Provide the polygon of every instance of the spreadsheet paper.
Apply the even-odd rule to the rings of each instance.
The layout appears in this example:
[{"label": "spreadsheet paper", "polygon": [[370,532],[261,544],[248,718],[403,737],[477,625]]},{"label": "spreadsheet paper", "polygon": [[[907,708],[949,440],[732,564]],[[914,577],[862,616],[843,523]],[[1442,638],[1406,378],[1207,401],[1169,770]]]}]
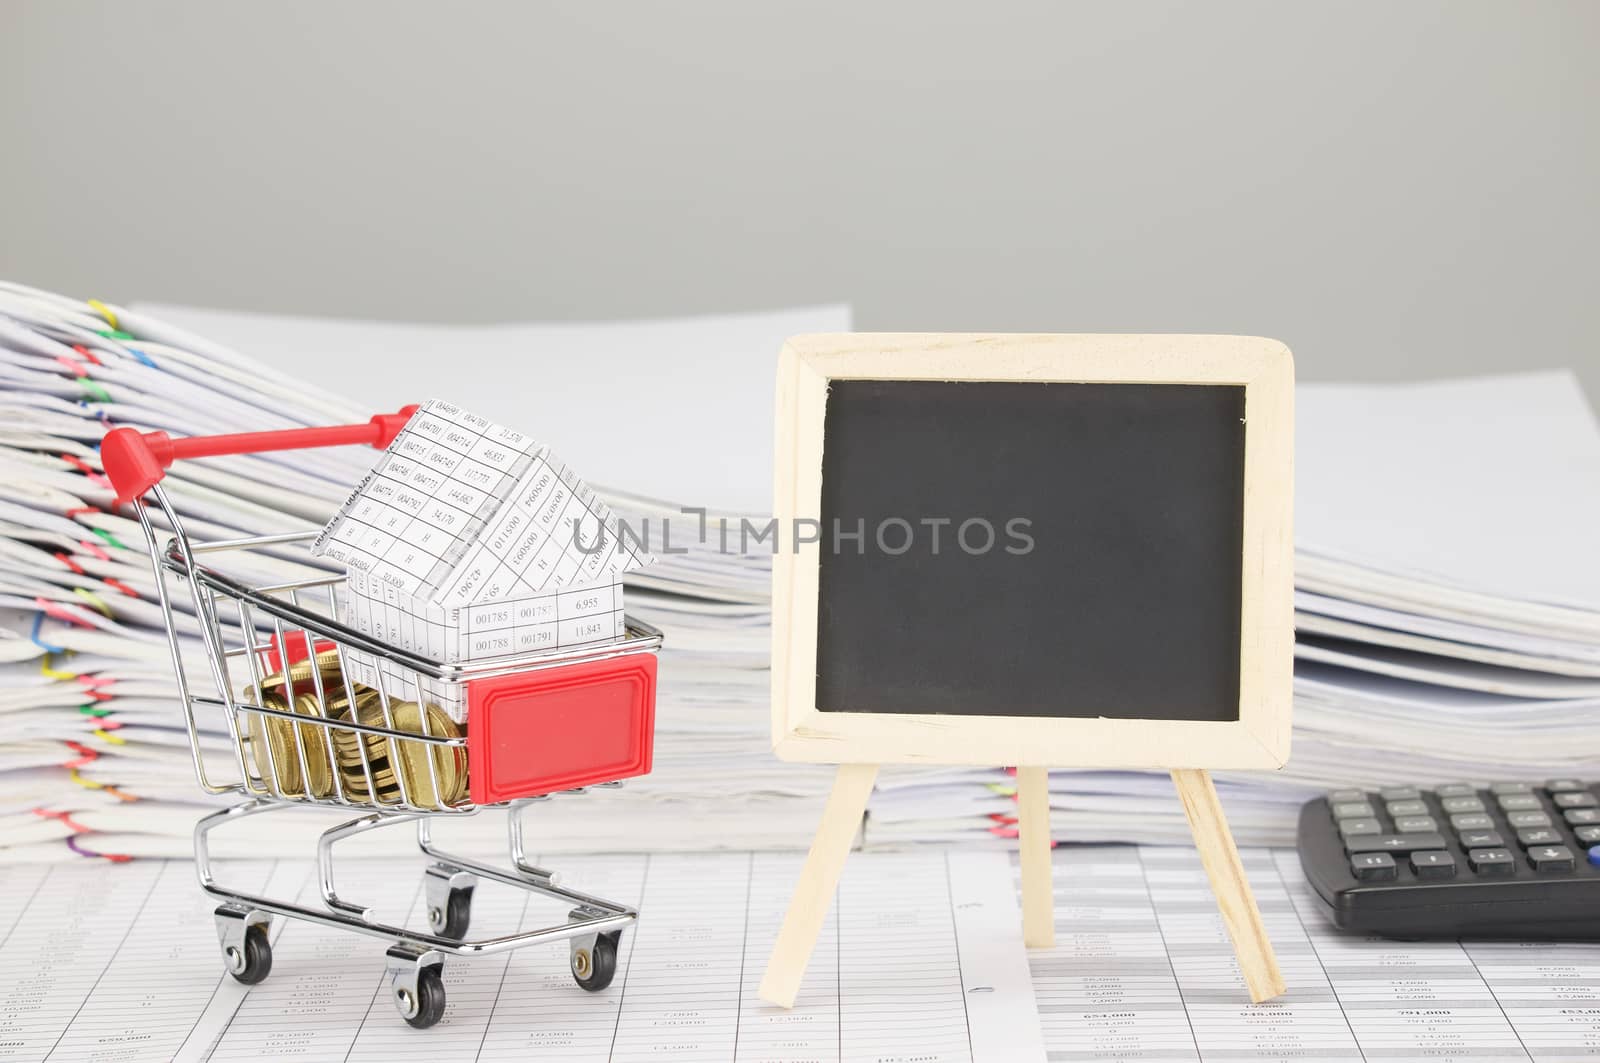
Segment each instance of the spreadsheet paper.
[{"label": "spreadsheet paper", "polygon": [[1292,850],[1242,850],[1243,860],[1289,990],[1275,1001],[1251,1006],[1197,854],[1189,847],[1066,847],[1055,851],[1056,948],[1029,954],[1049,1060],[1228,1061],[1519,1061],[1592,1060],[1600,1058],[1600,944],[1400,942],[1338,932],[1321,917]]},{"label": "spreadsheet paper", "polygon": [[317,538],[312,550],[402,592],[444,606],[466,606],[505,600],[614,576],[648,562],[649,557],[620,533],[614,513],[566,466],[524,433],[488,422],[444,401],[429,400],[403,429]]},{"label": "spreadsheet paper", "polygon": [[[641,906],[641,920],[624,935],[616,976],[609,989],[589,995],[572,983],[565,943],[474,960],[445,960],[447,1011],[437,1027],[414,1031],[389,1003],[381,941],[315,925],[274,920],[273,971],[266,981],[247,989],[223,974],[210,909],[187,862],[12,867],[0,871],[0,891],[17,899],[0,924],[0,1060],[53,1060],[415,1060],[814,1060],[1039,1061],[1044,1055],[1006,858],[1001,852],[864,854],[850,863],[795,1008],[788,1011],[758,1001],[756,990],[802,855],[731,853],[563,858],[560,868],[571,885]],[[340,892],[416,920],[423,862],[353,861],[341,864]],[[480,882],[473,901],[473,932],[559,921],[565,916],[523,893]],[[260,863],[226,868],[233,883],[313,899],[317,888],[303,865]]]},{"label": "spreadsheet paper", "polygon": [[[947,850],[853,854],[793,1012],[760,1003],[754,993],[801,857],[797,854],[733,853],[563,858],[571,881],[641,905],[641,922],[625,936],[616,980],[601,994],[585,994],[572,985],[562,947],[531,948],[488,960],[445,962],[449,1009],[439,1027],[419,1032],[404,1025],[387,1000],[380,941],[276,919],[274,973],[248,991],[223,974],[207,899],[184,861],[0,867],[0,893],[11,902],[0,916],[0,1060],[523,1060],[878,1060],[1397,1061],[1592,1060],[1600,1057],[1600,945],[1404,943],[1338,933],[1321,920],[1291,851],[1244,850],[1244,860],[1290,989],[1280,1000],[1251,1006],[1197,857],[1188,847],[1064,847],[1054,852],[1057,947],[1025,953],[1020,943],[1014,866],[999,851]],[[341,890],[401,914],[419,902],[421,862],[345,862]],[[223,864],[236,884],[314,898],[316,887],[301,863]],[[548,915],[519,893],[479,885],[473,926],[513,925]]]}]

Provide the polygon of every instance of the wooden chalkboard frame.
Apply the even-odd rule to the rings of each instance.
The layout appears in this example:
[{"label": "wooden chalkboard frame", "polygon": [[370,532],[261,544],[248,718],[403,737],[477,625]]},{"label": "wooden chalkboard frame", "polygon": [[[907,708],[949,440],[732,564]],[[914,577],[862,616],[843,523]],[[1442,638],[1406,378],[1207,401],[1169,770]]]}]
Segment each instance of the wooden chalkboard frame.
[{"label": "wooden chalkboard frame", "polygon": [[787,536],[774,561],[772,742],[785,759],[838,764],[834,783],[759,988],[761,998],[784,1007],[792,1006],[880,768],[885,763],[1016,765],[1024,944],[1042,948],[1054,944],[1049,767],[1167,769],[1173,780],[1251,999],[1260,1003],[1284,992],[1285,984],[1209,773],[1212,768],[1278,768],[1287,760],[1289,746],[1293,657],[1292,568],[1293,357],[1281,343],[1261,338],[1181,335],[857,335],[807,335],[790,340],[780,355],[776,409],[775,512],[785,530],[821,516],[825,411],[830,382],[838,380],[902,380],[1221,385],[1243,387],[1245,420],[1238,719],[1207,721],[820,711],[815,702],[821,545]]},{"label": "wooden chalkboard frame", "polygon": [[1255,337],[1166,335],[825,334],[792,337],[780,353],[776,400],[775,513],[783,530],[820,515],[824,410],[830,381],[855,379],[1236,385],[1244,388],[1246,416],[1239,719],[1219,722],[824,712],[815,706],[820,544],[785,541],[773,561],[772,733],[775,752],[785,760],[838,764],[907,763],[1174,769],[1274,769],[1283,766],[1289,753],[1293,647],[1292,528],[1293,365],[1288,349],[1277,341]]}]

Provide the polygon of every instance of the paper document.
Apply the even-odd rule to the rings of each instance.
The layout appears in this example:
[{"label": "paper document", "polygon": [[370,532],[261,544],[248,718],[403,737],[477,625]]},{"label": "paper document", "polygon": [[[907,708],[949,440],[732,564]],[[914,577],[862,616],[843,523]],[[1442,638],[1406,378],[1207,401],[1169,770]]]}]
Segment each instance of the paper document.
[{"label": "paper document", "polygon": [[1055,850],[1056,948],[1029,954],[1050,1061],[1296,1060],[1305,1063],[1414,1060],[1467,1061],[1593,1060],[1600,1055],[1600,1014],[1593,985],[1600,976],[1600,944],[1401,942],[1340,933],[1321,919],[1292,850],[1245,850],[1243,860],[1288,987],[1284,997],[1252,1007],[1205,876],[1193,848],[1069,847]]},{"label": "paper document", "polygon": [[277,368],[384,411],[439,393],[442,379],[452,380],[451,398],[500,423],[526,426],[599,486],[636,491],[687,505],[763,514],[771,506],[773,371],[783,339],[800,333],[849,331],[851,311],[843,305],[638,321],[448,325],[294,317],[143,303],[150,313],[262,359]]},{"label": "paper document", "polygon": [[[411,1031],[388,1003],[380,943],[302,923],[276,922],[273,973],[249,991],[222,973],[208,899],[185,861],[0,868],[0,891],[13,900],[0,924],[0,1060],[258,1060],[275,1058],[416,1060],[857,1059],[1136,1061],[1591,1060],[1600,1055],[1599,944],[1399,942],[1337,932],[1321,919],[1291,850],[1244,850],[1243,859],[1289,989],[1278,1001],[1251,1006],[1206,878],[1191,847],[1064,847],[1055,851],[1056,948],[1022,952],[1012,867],[1004,853],[949,850],[853,855],[793,1011],[761,1004],[755,994],[800,855],[734,853],[564,858],[574,882],[641,905],[641,922],[627,934],[613,986],[592,996],[571,984],[564,946],[537,947],[479,961],[445,961],[449,1011],[433,1031]],[[341,889],[402,916],[419,902],[418,864],[359,860],[345,863]],[[231,881],[270,892],[316,896],[304,865],[264,862],[227,864]],[[546,914],[518,893],[480,885],[474,900],[474,926],[528,926]]]},{"label": "paper document", "polygon": [[1600,520],[1600,458],[1595,418],[1570,371],[1547,372],[1406,384],[1313,384],[1296,390],[1296,548],[1302,552],[1403,577],[1515,599],[1587,610],[1600,609],[1600,566],[1572,563],[1592,554],[1592,530]]},{"label": "paper document", "polygon": [[[273,973],[250,990],[223,974],[208,898],[198,889],[186,861],[0,870],[0,887],[13,901],[1,922],[0,1060],[258,1061],[276,1059],[416,1061],[793,1060],[916,1060],[1043,1063],[1044,1053],[1005,854],[933,851],[865,855],[851,859],[795,1009],[786,1011],[757,1000],[756,991],[802,855],[738,853],[590,857],[560,862],[569,882],[641,907],[641,921],[624,936],[616,977],[607,990],[587,994],[572,983],[565,942],[474,960],[445,960],[447,1012],[439,1026],[422,1032],[408,1027],[390,1004],[381,941],[300,922],[274,921]],[[422,863],[354,860],[341,865],[340,891],[417,923]],[[519,891],[479,883],[473,901],[474,934],[560,922],[565,915]],[[316,885],[305,866],[260,862],[225,866],[226,879],[250,888],[315,899]]]},{"label": "paper document", "polygon": [[619,534],[613,512],[543,445],[518,431],[485,421],[449,403],[429,399],[405,427],[317,539],[311,552],[340,562],[402,592],[448,606],[484,604],[615,576],[652,560]]}]

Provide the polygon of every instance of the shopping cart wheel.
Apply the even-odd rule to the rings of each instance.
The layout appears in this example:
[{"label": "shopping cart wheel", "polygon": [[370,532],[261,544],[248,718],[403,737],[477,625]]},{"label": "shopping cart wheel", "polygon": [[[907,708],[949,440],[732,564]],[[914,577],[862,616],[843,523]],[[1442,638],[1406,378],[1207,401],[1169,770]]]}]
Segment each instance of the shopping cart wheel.
[{"label": "shopping cart wheel", "polygon": [[430,910],[429,915],[430,925],[439,936],[460,940],[464,938],[470,925],[473,889],[469,888],[451,891],[442,911],[436,908]]},{"label": "shopping cart wheel", "polygon": [[442,980],[442,966],[436,965],[419,969],[414,989],[396,989],[396,1006],[409,1025],[416,1028],[427,1028],[439,1022],[445,1012],[446,996]]},{"label": "shopping cart wheel", "polygon": [[621,931],[613,931],[588,938],[574,939],[571,950],[571,971],[578,986],[589,992],[597,992],[608,987],[615,976]]},{"label": "shopping cart wheel", "polygon": [[215,909],[214,917],[225,965],[230,974],[242,984],[253,985],[263,981],[270,973],[272,966],[272,950],[268,936],[269,920],[267,913],[234,905],[224,904]]},{"label": "shopping cart wheel", "polygon": [[392,999],[401,1016],[413,1027],[426,1028],[438,1023],[445,1011],[446,996],[442,978],[442,956],[439,952],[402,943],[391,947],[387,953],[387,960]]},{"label": "shopping cart wheel", "polygon": [[247,927],[241,945],[225,948],[225,961],[232,976],[242,984],[253,985],[261,982],[269,975],[272,967],[272,951],[265,927],[258,924]]},{"label": "shopping cart wheel", "polygon": [[451,865],[440,863],[428,868],[425,878],[425,888],[428,922],[432,932],[442,937],[459,940],[465,937],[471,921],[471,908],[476,876]]}]

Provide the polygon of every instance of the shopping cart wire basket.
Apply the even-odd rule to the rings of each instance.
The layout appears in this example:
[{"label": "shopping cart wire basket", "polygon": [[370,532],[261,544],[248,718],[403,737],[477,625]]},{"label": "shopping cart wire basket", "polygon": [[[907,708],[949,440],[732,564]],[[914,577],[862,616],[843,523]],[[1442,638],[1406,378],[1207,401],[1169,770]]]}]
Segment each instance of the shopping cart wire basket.
[{"label": "shopping cart wire basket", "polygon": [[[651,764],[658,630],[629,618],[623,636],[601,642],[462,665],[429,660],[340,623],[345,579],[308,553],[316,530],[210,542],[191,541],[161,482],[173,460],[345,444],[387,448],[417,407],[355,425],[176,439],[123,426],[107,433],[100,453],[120,504],[131,503],[146,536],[199,785],[210,794],[241,793],[246,799],[196,822],[194,854],[201,886],[220,901],[215,920],[226,968],[245,985],[262,981],[271,970],[271,917],[301,919],[386,940],[391,997],[404,1019],[416,1028],[434,1025],[444,1013],[443,959],[495,954],[543,942],[568,940],[571,972],[579,987],[596,992],[611,984],[623,930],[638,918],[635,908],[564,887],[556,872],[533,864],[525,839],[524,815],[534,804],[646,772]],[[320,834],[316,854],[321,906],[261,896],[219,884],[207,846],[212,830],[297,805],[347,808],[360,814]],[[412,822],[423,854],[427,932],[386,923],[336,889],[334,845],[380,827]],[[565,923],[493,937],[468,939],[473,891],[480,878],[571,904]],[[429,831],[434,817],[471,815],[489,806],[507,809],[509,868],[490,865],[439,850]],[[186,611],[167,577],[186,592],[204,647],[208,677],[189,676],[179,616]],[[443,689],[465,695],[466,727],[418,693]],[[226,730],[226,761],[209,737],[219,719]]]}]

